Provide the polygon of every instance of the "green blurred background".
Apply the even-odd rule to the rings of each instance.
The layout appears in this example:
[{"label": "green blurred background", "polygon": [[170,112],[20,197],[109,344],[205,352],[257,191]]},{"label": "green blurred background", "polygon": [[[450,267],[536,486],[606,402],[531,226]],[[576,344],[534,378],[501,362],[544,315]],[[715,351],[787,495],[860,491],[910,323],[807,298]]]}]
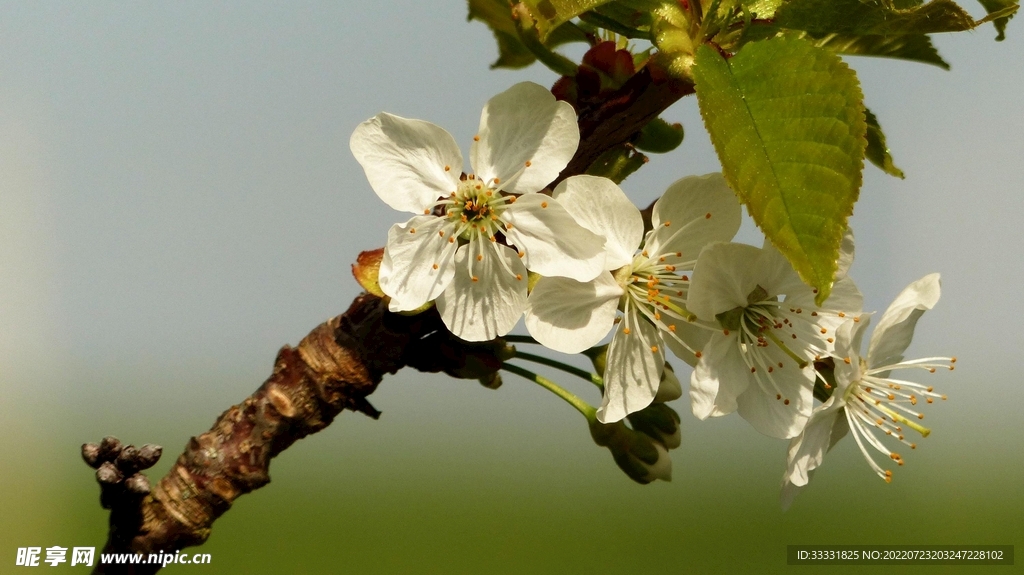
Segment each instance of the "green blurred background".
[{"label": "green blurred background", "polygon": [[[464,3],[116,3],[0,2],[0,571],[12,573],[18,546],[102,546],[106,528],[91,470],[78,459],[79,445],[112,434],[127,442],[163,444],[166,456],[150,476],[162,475],[191,435],[205,431],[221,411],[251,393],[268,375],[277,349],[344,309],[358,290],[347,269],[359,251],[383,245],[387,226],[405,218],[375,198],[346,144],[354,125],[381,110],[437,123],[468,143],[486,98],[523,79],[553,83],[546,70],[488,71],[496,52],[486,27],[466,21]],[[887,486],[869,471],[852,441],[843,441],[788,513],[777,505],[787,443],[760,436],[736,416],[699,423],[680,400],[684,442],[673,454],[674,481],[646,486],[631,483],[590,439],[582,417],[542,389],[508,375],[500,390],[407,371],[387,379],[371,400],[384,414],[378,422],[348,412],[325,431],[295,445],[273,463],[271,485],[239,500],[200,550],[213,554],[212,565],[167,568],[198,573],[721,573],[814,572],[815,568],[785,566],[787,544],[1009,544],[1024,545],[1024,452],[1020,353],[1024,188],[1024,33],[1014,21],[1007,41],[997,44],[991,27],[936,40],[953,71],[901,62],[850,58],[907,180],[893,180],[869,165],[853,222],[858,238],[857,280],[871,309],[883,310],[904,285],[932,271],[943,273],[944,301],[922,321],[911,355],[958,355],[957,372],[931,376],[950,399],[927,410],[932,431]],[[666,113],[688,129],[685,144],[624,183],[627,192],[644,206],[677,177],[719,169],[691,98]],[[955,572],[964,568],[896,567],[907,572]],[[760,243],[749,222],[740,239]],[[594,403],[593,391],[564,381]]]}]

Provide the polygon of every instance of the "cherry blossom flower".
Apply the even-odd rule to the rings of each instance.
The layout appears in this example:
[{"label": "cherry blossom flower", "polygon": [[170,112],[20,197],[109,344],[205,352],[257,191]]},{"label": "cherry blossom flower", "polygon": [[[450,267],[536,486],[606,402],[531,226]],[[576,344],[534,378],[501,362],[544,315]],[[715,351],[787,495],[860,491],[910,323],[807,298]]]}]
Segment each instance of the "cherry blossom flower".
[{"label": "cherry blossom flower", "polygon": [[699,361],[691,377],[690,395],[693,414],[701,419],[738,412],[760,432],[775,437],[790,438],[800,433],[813,408],[814,360],[829,354],[834,345],[835,330],[847,316],[860,315],[863,297],[845,273],[853,259],[852,234],[847,234],[831,296],[821,308],[814,304],[815,290],[803,283],[784,256],[769,244],[762,248],[732,243],[721,243],[709,246],[700,255],[695,266],[688,299],[688,309],[705,325],[713,325],[715,330],[708,343],[698,354]]},{"label": "cherry blossom flower", "polygon": [[671,185],[654,207],[652,217],[653,228],[644,238],[642,217],[618,186],[606,179],[589,176],[571,177],[556,188],[553,195],[582,226],[605,237],[605,271],[588,283],[565,278],[545,277],[538,281],[530,296],[525,323],[532,336],[550,349],[575,354],[598,343],[617,325],[608,350],[604,379],[605,393],[596,417],[603,423],[615,422],[649,405],[655,397],[665,362],[665,346],[692,359],[695,348],[690,337],[705,335],[687,324],[686,298],[690,279],[681,273],[691,269],[702,248],[710,242],[732,239],[739,227],[741,215],[739,203],[720,173],[683,178]]},{"label": "cherry blossom flower", "polygon": [[580,138],[572,106],[556,100],[546,88],[529,82],[517,84],[491,99],[485,106],[469,155],[474,173],[462,174],[463,158],[453,137],[443,129],[428,122],[382,113],[356,127],[349,144],[376,194],[391,207],[418,215],[390,229],[379,276],[381,289],[390,297],[389,309],[397,312],[414,310],[433,300],[446,326],[458,337],[472,341],[485,341],[507,333],[519,319],[527,302],[528,269],[543,275],[589,281],[604,270],[603,238],[577,224],[555,199],[537,193],[556,177],[575,153]]},{"label": "cherry blossom flower", "polygon": [[910,428],[925,438],[931,431],[919,423],[925,415],[917,410],[918,403],[931,404],[936,399],[946,400],[946,396],[935,392],[933,387],[890,377],[890,372],[899,369],[922,369],[933,373],[938,369],[953,369],[956,358],[934,357],[904,361],[904,353],[911,341],[918,319],[938,302],[940,295],[939,274],[931,274],[911,284],[899,295],[882,316],[871,337],[866,358],[860,355],[861,341],[871,318],[866,314],[845,322],[839,329],[836,336],[834,377],[835,385],[826,401],[815,409],[802,433],[791,441],[786,472],[783,479],[782,504],[787,508],[800,489],[809,482],[813,470],[820,466],[826,452],[850,430],[867,463],[876,474],[887,482],[891,482],[892,472],[877,463],[869,450],[869,446],[897,465],[903,465],[902,457],[884,445],[880,439],[891,438],[915,450],[916,444],[907,439],[904,428]]}]

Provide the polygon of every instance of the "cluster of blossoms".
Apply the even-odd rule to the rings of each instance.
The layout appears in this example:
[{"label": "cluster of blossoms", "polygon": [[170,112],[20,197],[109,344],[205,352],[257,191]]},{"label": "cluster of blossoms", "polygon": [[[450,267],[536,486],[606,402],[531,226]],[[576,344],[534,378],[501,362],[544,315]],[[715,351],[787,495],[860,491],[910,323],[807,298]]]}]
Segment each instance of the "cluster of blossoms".
[{"label": "cluster of blossoms", "polygon": [[437,125],[382,113],[358,126],[349,145],[377,195],[392,207],[416,215],[390,229],[378,280],[393,312],[413,312],[433,302],[449,331],[467,341],[486,341],[508,334],[524,315],[527,330],[540,344],[570,355],[590,349],[611,334],[603,376],[603,401],[595,416],[601,424],[613,424],[652,405],[665,378],[667,349],[693,367],[689,392],[693,414],[701,419],[737,412],[760,432],[792,441],[782,497],[786,506],[832,446],[850,429],[872,469],[888,481],[892,476],[871,457],[867,445],[901,465],[902,457],[884,446],[878,435],[893,438],[913,448],[903,428],[928,434],[913,406],[942,397],[929,387],[888,377],[894,369],[952,367],[952,357],[902,361],[918,317],[939,300],[938,275],[928,276],[909,286],[883,316],[864,359],[857,350],[870,316],[862,313],[862,295],[847,274],[853,259],[853,235],[844,236],[831,295],[821,306],[815,303],[816,290],[804,284],[784,256],[767,242],[762,248],[730,242],[740,226],[741,207],[720,173],[683,178],[671,185],[654,205],[647,233],[642,215],[613,180],[585,175],[565,178],[549,193],[542,193],[572,159],[580,140],[574,109],[537,84],[520,83],[489,100],[470,150],[471,173],[462,172],[463,158],[453,137]]}]

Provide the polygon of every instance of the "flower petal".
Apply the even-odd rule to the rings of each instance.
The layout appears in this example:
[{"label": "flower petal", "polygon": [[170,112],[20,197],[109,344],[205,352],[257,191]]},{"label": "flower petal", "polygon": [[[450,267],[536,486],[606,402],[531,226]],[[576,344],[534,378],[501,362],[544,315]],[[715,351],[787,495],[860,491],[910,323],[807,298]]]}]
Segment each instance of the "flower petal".
[{"label": "flower petal", "polygon": [[718,242],[710,245],[701,252],[694,267],[687,299],[687,309],[701,319],[708,321],[714,321],[717,314],[748,305],[747,296],[758,287],[757,266],[761,258],[762,250],[755,247],[743,244]]},{"label": "flower petal", "polygon": [[873,368],[902,362],[904,352],[911,342],[917,321],[926,310],[932,309],[939,299],[941,291],[939,274],[935,273],[926,276],[912,283],[900,293],[882,316],[871,337],[868,352],[868,367]]},{"label": "flower petal", "polygon": [[478,134],[471,148],[471,163],[477,176],[487,182],[499,177],[503,191],[519,194],[539,191],[556,178],[575,153],[579,143],[579,132],[573,107],[565,102],[556,100],[549,90],[533,82],[522,82],[491,98],[482,111]]},{"label": "flower petal", "polygon": [[643,218],[624,191],[609,179],[595,176],[572,176],[558,184],[551,196],[582,226],[604,237],[605,269],[612,270],[620,268],[631,262],[643,237]]},{"label": "flower petal", "polygon": [[530,293],[526,310],[525,323],[531,335],[548,348],[564,353],[575,354],[594,346],[604,338],[612,328],[622,290],[607,271],[590,282],[578,282],[572,279],[548,277],[541,278]]},{"label": "flower petal", "polygon": [[[737,412],[757,430],[766,435],[786,439],[794,437],[800,433],[812,412],[813,406],[813,388],[814,378],[812,365],[802,369],[797,368],[786,354],[775,345],[762,349],[772,363],[788,363],[787,368],[777,370],[769,374],[762,373],[757,376],[763,378],[762,383],[751,382],[746,391],[737,398]],[[747,376],[752,379],[756,376],[748,371]]]},{"label": "flower petal", "polygon": [[[787,511],[795,498],[814,474],[814,468],[809,468],[806,473],[806,477],[807,481],[801,485],[795,484],[790,478],[790,473],[789,469],[784,476],[782,490],[780,496],[780,502],[783,511]],[[839,410],[830,430],[830,436],[828,446],[825,452],[830,451],[840,439],[848,433],[849,427],[846,416],[843,410]],[[792,454],[792,445],[791,443],[790,454]]]},{"label": "flower petal", "polygon": [[810,472],[820,466],[824,456],[831,444],[832,430],[840,420],[845,421],[845,416],[841,411],[844,405],[834,394],[826,403],[814,410],[801,433],[791,441],[788,453],[787,469],[784,479],[798,486],[803,486],[808,483]]},{"label": "flower petal", "polygon": [[721,173],[713,173],[702,176],[689,176],[674,182],[654,205],[652,216],[653,228],[646,241],[645,250],[652,255],[682,252],[682,262],[694,261],[705,246],[714,241],[730,241],[739,230],[741,219],[741,209],[738,199],[726,183]]},{"label": "flower petal", "polygon": [[525,253],[524,262],[527,268],[546,277],[566,277],[583,282],[590,281],[605,270],[604,238],[588,230],[577,223],[558,201],[541,194],[532,194],[520,197],[502,213],[501,218],[506,224],[506,236],[510,242]]},{"label": "flower petal", "polygon": [[699,360],[695,354],[702,351],[707,345],[715,331],[696,325],[685,320],[670,318],[663,312],[662,319],[667,326],[675,326],[668,333],[664,334],[665,341],[674,354],[692,367],[696,366]]},{"label": "flower petal", "polygon": [[379,283],[384,293],[391,297],[389,309],[394,312],[414,310],[427,302],[436,299],[449,285],[455,272],[453,260],[457,245],[449,242],[447,237],[441,238],[438,233],[446,223],[444,219],[433,216],[415,216],[406,223],[393,225],[389,230],[388,239],[379,273]]},{"label": "flower petal", "polygon": [[587,175],[579,175],[563,180],[555,189],[552,195],[581,226],[605,238],[606,270],[615,270],[630,263],[643,238],[643,220],[640,212],[617,185],[607,178]]},{"label": "flower petal", "polygon": [[846,277],[851,266],[854,260],[854,237],[852,228],[847,227],[842,240],[837,266],[836,279],[838,280]]},{"label": "flower petal", "polygon": [[619,325],[609,347],[604,377],[605,387],[603,401],[597,412],[597,419],[603,423],[613,423],[621,420],[627,415],[647,407],[655,398],[665,363],[662,339],[656,327],[629,308]]},{"label": "flower petal", "polygon": [[448,132],[432,123],[382,113],[358,125],[350,139],[350,149],[363,168],[370,185],[381,199],[394,209],[420,214],[442,196],[446,196],[456,189],[462,169],[463,159],[455,140]]},{"label": "flower petal", "polygon": [[749,384],[749,374],[746,370],[744,361],[740,353],[736,334],[728,336],[716,331],[704,348],[700,360],[692,373],[690,387],[691,409],[696,417],[703,420],[711,416],[717,417],[731,413],[737,409],[737,397],[746,391]]},{"label": "flower petal", "polygon": [[478,241],[460,247],[455,257],[455,275],[450,285],[436,301],[437,308],[444,323],[454,335],[468,341],[487,341],[506,334],[515,326],[523,312],[527,299],[527,271],[515,253],[505,246],[486,241]]}]

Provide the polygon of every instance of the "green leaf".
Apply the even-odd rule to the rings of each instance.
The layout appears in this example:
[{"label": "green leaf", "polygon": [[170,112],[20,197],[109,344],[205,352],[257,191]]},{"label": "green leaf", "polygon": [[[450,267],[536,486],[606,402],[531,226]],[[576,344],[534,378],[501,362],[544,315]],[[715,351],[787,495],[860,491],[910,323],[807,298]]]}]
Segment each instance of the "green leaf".
[{"label": "green leaf", "polygon": [[[522,68],[528,66],[537,60],[536,56],[519,35],[516,23],[512,16],[512,8],[509,0],[468,0],[468,20],[478,20],[484,23],[492,30],[498,45],[499,57],[490,67],[495,68]],[[542,45],[548,49],[570,42],[586,42],[586,37],[576,26],[564,25],[554,29]]]},{"label": "green leaf", "polygon": [[983,21],[976,22],[967,12],[951,0],[936,0],[923,4],[904,2],[898,5],[886,0],[791,0],[777,11],[774,24],[781,28],[807,31],[818,37],[833,33],[851,35],[891,35],[924,34],[965,31],[974,28]]},{"label": "green leaf", "polygon": [[886,143],[886,138],[880,126],[876,117],[869,109],[865,108],[865,117],[867,125],[867,146],[865,154],[866,158],[878,167],[888,174],[902,179],[905,178],[903,171],[896,167],[893,161],[889,150]]},{"label": "green leaf", "polygon": [[832,50],[840,54],[885,57],[913,61],[935,65],[946,70],[950,69],[950,65],[941,58],[928,36],[922,34],[910,35],[878,36],[879,35],[849,36],[830,35],[820,40],[809,39],[818,46]]},{"label": "green leaf", "polygon": [[[989,15],[1003,11],[1019,5],[1019,0],[979,0],[979,2],[984,8]],[[1005,38],[1005,29],[1007,24],[1014,14],[1015,10],[1013,12],[994,18],[993,22],[997,32],[996,41],[1003,41]]]},{"label": "green leaf", "polygon": [[536,21],[541,40],[545,41],[550,33],[562,24],[583,13],[610,2],[612,0],[522,0]]},{"label": "green leaf", "polygon": [[798,38],[778,38],[747,44],[729,61],[706,44],[697,50],[694,72],[700,111],[723,168],[724,175],[762,231],[790,261],[805,282],[818,289],[817,298],[820,303],[830,294],[842,238],[861,184],[867,127],[864,116],[863,96],[855,74],[836,54]]}]

